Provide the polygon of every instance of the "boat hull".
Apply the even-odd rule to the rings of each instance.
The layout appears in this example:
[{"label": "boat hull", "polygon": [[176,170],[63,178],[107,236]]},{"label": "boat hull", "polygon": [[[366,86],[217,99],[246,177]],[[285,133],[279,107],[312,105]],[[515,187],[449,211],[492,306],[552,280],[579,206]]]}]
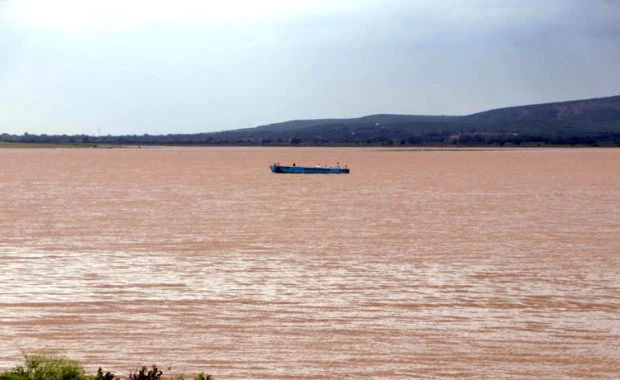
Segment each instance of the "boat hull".
[{"label": "boat hull", "polygon": [[271,165],[270,168],[273,173],[302,174],[349,174],[350,170],[347,168],[337,168],[315,167],[292,166],[278,165]]}]

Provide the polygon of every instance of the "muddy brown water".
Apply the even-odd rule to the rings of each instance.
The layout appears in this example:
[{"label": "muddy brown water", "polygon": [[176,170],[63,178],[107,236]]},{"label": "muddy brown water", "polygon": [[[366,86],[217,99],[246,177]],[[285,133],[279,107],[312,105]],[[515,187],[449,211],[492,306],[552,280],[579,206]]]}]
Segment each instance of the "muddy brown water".
[{"label": "muddy brown water", "polygon": [[[80,360],[91,373],[99,366],[122,374],[138,365],[156,363],[177,372],[206,371],[221,379],[264,378],[620,378],[620,149],[558,149],[478,151],[389,151],[343,148],[138,148],[134,149],[0,149],[0,369],[19,364],[23,351],[52,351]],[[346,162],[352,169],[351,175],[286,175],[269,173],[268,166],[274,160],[302,164]]]}]

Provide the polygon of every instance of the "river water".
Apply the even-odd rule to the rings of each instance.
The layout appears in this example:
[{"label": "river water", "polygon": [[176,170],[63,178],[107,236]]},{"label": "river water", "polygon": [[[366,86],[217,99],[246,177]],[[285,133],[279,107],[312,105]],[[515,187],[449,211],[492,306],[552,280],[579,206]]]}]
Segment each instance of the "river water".
[{"label": "river water", "polygon": [[[139,365],[155,363],[176,373],[205,371],[220,379],[293,378],[618,378],[620,373],[620,149],[544,149],[444,151],[422,151],[333,148],[130,148],[118,149],[2,149],[0,157],[0,369],[20,364],[23,352],[50,351],[79,359],[91,373],[99,366],[124,374]],[[267,166],[273,161],[302,164],[349,164],[351,175],[272,175]]]}]

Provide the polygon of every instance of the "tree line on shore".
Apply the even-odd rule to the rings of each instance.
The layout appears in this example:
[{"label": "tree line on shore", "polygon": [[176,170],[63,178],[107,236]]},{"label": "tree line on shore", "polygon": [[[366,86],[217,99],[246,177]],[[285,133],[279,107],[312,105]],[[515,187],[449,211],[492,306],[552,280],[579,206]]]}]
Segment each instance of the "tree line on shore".
[{"label": "tree line on shore", "polygon": [[620,132],[605,132],[574,135],[554,134],[532,134],[488,132],[475,130],[466,131],[440,130],[439,131],[425,134],[411,134],[382,132],[375,134],[353,133],[348,137],[335,136],[326,134],[308,134],[300,133],[281,136],[260,136],[221,132],[214,134],[129,135],[115,136],[69,135],[36,135],[32,134],[16,135],[0,134],[0,142],[7,143],[34,144],[76,144],[94,146],[120,146],[124,145],[165,146],[430,146],[445,145],[466,147],[471,146],[620,146]]}]

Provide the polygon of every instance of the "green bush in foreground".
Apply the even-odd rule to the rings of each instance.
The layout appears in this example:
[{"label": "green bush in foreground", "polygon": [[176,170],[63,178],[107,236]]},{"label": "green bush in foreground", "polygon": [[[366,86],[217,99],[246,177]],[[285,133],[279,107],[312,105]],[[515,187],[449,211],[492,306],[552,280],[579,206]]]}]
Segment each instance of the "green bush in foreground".
[{"label": "green bush in foreground", "polygon": [[[78,362],[62,357],[58,357],[40,354],[35,354],[31,355],[25,355],[25,364],[16,366],[16,367],[6,372],[0,372],[0,380],[117,380],[118,378],[111,372],[104,372],[102,368],[99,368],[97,374],[93,376],[85,375],[83,367]],[[153,365],[150,369],[144,366],[135,372],[131,371],[129,374],[129,380],[161,380],[163,372]],[[213,376],[205,374],[201,372],[193,380],[214,380]],[[184,375],[180,374],[176,380],[184,379]],[[170,379],[173,379],[171,374]]]},{"label": "green bush in foreground", "polygon": [[84,379],[84,371],[80,364],[75,361],[60,357],[52,357],[39,354],[33,355],[25,355],[25,366],[18,366],[7,372],[0,374],[0,380],[80,380]]}]

